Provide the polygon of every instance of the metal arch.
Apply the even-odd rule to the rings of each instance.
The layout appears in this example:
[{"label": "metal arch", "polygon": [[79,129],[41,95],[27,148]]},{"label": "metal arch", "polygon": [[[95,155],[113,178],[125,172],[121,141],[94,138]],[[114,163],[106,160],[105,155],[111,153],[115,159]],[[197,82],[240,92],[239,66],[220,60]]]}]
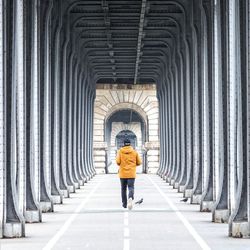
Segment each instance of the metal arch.
[{"label": "metal arch", "polygon": [[[74,24],[78,22],[77,21],[76,19],[74,22]],[[77,19],[79,20],[82,18],[80,17]],[[79,34],[78,36],[80,36]],[[94,33],[94,30],[93,31]]]},{"label": "metal arch", "polygon": [[[159,58],[158,59],[159,61]],[[90,63],[90,62],[89,61],[89,63]],[[163,61],[163,63],[164,63],[164,62]]]},{"label": "metal arch", "polygon": [[[96,82],[104,77],[98,76],[100,77],[95,76],[94,78],[95,82]],[[155,82],[158,82],[158,78],[156,78],[153,76],[150,77],[153,78]]]},{"label": "metal arch", "polygon": [[[168,46],[167,47],[169,50],[170,48],[170,47],[167,42],[163,41],[161,42],[163,43]],[[161,53],[165,53],[160,49],[156,49],[163,52]],[[84,54],[83,57],[84,59]],[[94,50],[94,49],[93,48],[93,50]],[[86,62],[85,63],[86,65]]]}]

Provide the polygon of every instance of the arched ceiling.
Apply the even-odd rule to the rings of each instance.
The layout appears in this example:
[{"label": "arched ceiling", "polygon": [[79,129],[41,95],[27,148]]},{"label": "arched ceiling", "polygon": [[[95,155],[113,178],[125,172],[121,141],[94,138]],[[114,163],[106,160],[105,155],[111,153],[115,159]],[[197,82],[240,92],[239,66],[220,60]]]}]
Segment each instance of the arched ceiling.
[{"label": "arched ceiling", "polygon": [[120,111],[116,112],[110,117],[109,118],[106,123],[118,122],[122,122],[128,124],[132,122],[137,122],[144,123],[143,119],[141,117],[137,112],[130,110],[118,110]]},{"label": "arched ceiling", "polygon": [[185,31],[185,6],[189,2],[184,0],[180,1],[134,0],[127,1],[121,0],[94,0],[84,1],[84,0],[65,1],[64,12],[64,16],[70,24],[69,27],[72,41],[77,47],[91,80],[98,83],[156,83],[162,80],[170,57],[174,47],[180,41],[180,37]]}]

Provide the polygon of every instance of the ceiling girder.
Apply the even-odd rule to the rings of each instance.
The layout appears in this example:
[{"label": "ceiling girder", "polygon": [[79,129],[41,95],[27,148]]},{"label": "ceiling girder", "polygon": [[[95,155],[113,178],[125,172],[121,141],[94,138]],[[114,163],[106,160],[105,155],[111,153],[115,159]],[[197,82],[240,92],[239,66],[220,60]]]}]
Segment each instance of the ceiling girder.
[{"label": "ceiling girder", "polygon": [[73,5],[70,11],[71,34],[77,44],[78,50],[84,63],[91,72],[96,75],[95,79],[108,78],[117,79],[120,75],[125,81],[126,75],[130,83],[132,77],[134,84],[138,82],[137,79],[146,79],[152,73],[152,78],[160,80],[167,64],[173,50],[173,46],[180,43],[181,34],[184,29],[183,25],[185,17],[185,0],[168,1],[146,0],[132,0],[128,1],[120,0],[100,0],[86,1],[66,0]]}]

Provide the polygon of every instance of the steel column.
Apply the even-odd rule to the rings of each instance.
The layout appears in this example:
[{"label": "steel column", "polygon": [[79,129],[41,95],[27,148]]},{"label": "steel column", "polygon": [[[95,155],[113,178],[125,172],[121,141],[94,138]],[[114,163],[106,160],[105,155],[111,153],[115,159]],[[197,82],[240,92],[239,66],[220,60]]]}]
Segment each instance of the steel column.
[{"label": "steel column", "polygon": [[46,154],[47,146],[47,138],[44,137],[47,135],[48,115],[49,109],[47,101],[48,101],[47,96],[49,92],[49,83],[48,79],[49,71],[49,50],[48,46],[49,38],[49,25],[50,15],[52,7],[52,1],[45,1],[39,2],[38,8],[39,12],[38,16],[39,30],[38,41],[40,49],[38,53],[39,61],[38,82],[39,80],[39,111],[40,115],[39,120],[39,139],[40,173],[40,205],[43,212],[49,212],[53,211],[53,203],[50,194],[50,185],[48,182],[49,177],[48,174],[48,166]]},{"label": "steel column", "polygon": [[205,82],[206,85],[204,89],[205,101],[206,112],[204,113],[205,117],[205,125],[207,129],[206,131],[207,147],[205,150],[207,150],[207,167],[205,176],[206,180],[201,203],[200,210],[206,212],[212,210],[214,203],[214,150],[213,146],[214,138],[214,128],[213,124],[214,116],[213,112],[214,104],[214,96],[213,89],[214,91],[213,72],[213,44],[214,46],[213,39],[213,17],[212,13],[213,7],[213,3],[210,1],[203,1],[204,15],[205,42],[206,45],[203,53],[208,56],[205,57],[204,66],[207,73],[207,78]]},{"label": "steel column", "polygon": [[[20,54],[15,59],[14,56],[18,51],[17,44],[18,42],[22,44],[22,40],[17,41],[15,30],[16,21],[15,17],[17,14],[23,16],[21,5],[15,1],[4,1],[4,5],[5,9],[3,13],[4,31],[3,29],[4,39],[3,47],[5,51],[3,58],[4,71],[3,94],[1,103],[4,104],[5,109],[3,113],[2,121],[4,121],[5,135],[3,136],[4,142],[5,164],[6,168],[3,172],[4,183],[4,204],[6,204],[6,209],[4,209],[3,228],[3,236],[8,237],[20,237],[25,235],[24,223],[24,219],[19,209],[18,199],[22,199],[24,197],[18,197],[16,182],[16,166],[15,162],[16,158],[16,135],[16,114],[16,86],[17,82],[14,76],[16,76],[16,67],[18,58],[21,59]],[[24,62],[19,61],[20,63]]]},{"label": "steel column", "polygon": [[36,8],[36,3],[30,0],[26,0],[25,5],[25,17],[24,21],[25,33],[25,53],[24,57],[25,63],[24,73],[25,79],[25,107],[26,115],[25,119],[26,139],[26,153],[25,157],[26,173],[26,210],[24,214],[25,216],[26,222],[41,222],[42,219],[37,197],[36,198],[35,191],[35,169],[34,162],[32,158],[32,152],[34,145],[34,135],[35,131],[34,127],[35,123],[34,115],[32,107],[34,107],[35,103],[34,98],[34,79],[32,76],[35,70],[34,67],[36,58],[34,54],[35,53],[33,45],[34,45],[34,36],[35,34],[33,24],[35,22]]}]

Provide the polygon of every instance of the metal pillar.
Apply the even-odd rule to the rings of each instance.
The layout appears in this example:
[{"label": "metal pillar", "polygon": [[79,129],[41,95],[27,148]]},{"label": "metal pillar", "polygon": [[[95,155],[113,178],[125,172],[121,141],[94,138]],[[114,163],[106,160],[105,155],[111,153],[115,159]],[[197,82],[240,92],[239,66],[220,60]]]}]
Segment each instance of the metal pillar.
[{"label": "metal pillar", "polygon": [[229,112],[228,103],[228,75],[227,71],[228,63],[228,42],[227,38],[228,34],[227,30],[228,16],[224,13],[228,13],[227,5],[226,1],[222,0],[217,2],[215,6],[215,43],[216,49],[214,50],[216,63],[215,64],[215,86],[217,94],[216,98],[217,100],[215,111],[217,115],[216,123],[217,121],[216,131],[217,129],[216,137],[219,141],[214,145],[218,145],[218,150],[216,150],[218,159],[215,163],[219,165],[219,182],[218,193],[215,204],[213,212],[213,222],[221,222],[223,223],[228,222],[229,214],[228,197],[229,199],[228,181],[229,175],[228,164],[229,166],[228,143],[228,139],[230,135],[228,132],[228,110]]},{"label": "metal pillar", "polygon": [[34,145],[34,139],[35,127],[34,129],[35,120],[33,108],[35,105],[34,97],[35,99],[34,90],[34,78],[31,78],[35,71],[36,59],[34,48],[33,50],[31,45],[34,45],[34,38],[35,34],[34,30],[33,23],[35,23],[36,9],[36,3],[30,0],[26,2],[25,7],[26,11],[25,20],[26,37],[25,42],[25,54],[24,60],[26,64],[25,67],[25,92],[24,90],[25,98],[25,109],[26,115],[25,119],[26,139],[26,153],[25,157],[26,173],[26,209],[24,214],[26,222],[41,222],[42,218],[40,209],[37,198],[35,192],[35,184],[34,180],[35,170],[34,162],[32,158],[32,152]]},{"label": "metal pillar", "polygon": [[207,1],[203,1],[204,15],[203,26],[204,24],[204,38],[205,46],[204,55],[206,55],[204,62],[205,74],[207,74],[207,78],[205,82],[205,86],[204,91],[206,112],[204,112],[205,117],[206,135],[206,140],[207,148],[204,150],[207,150],[207,167],[205,170],[206,181],[202,196],[200,210],[207,212],[212,210],[214,203],[214,160],[214,154],[213,145],[214,139],[213,135],[214,131],[213,121],[214,117],[213,113],[214,103],[214,96],[213,91],[214,87],[213,76],[213,41],[213,13],[212,11],[213,3]]},{"label": "metal pillar", "polygon": [[[4,11],[4,2],[0,0],[0,139],[0,153],[1,155],[5,155],[5,153],[6,149],[4,145],[5,139],[5,110],[4,101],[5,97],[4,88],[5,84],[4,79],[4,63],[3,63],[5,59],[4,54],[4,33],[6,36],[5,22],[6,24],[6,15]],[[4,237],[3,236],[3,225],[5,218],[4,219],[5,207],[5,202],[4,204],[5,196],[5,190],[6,186],[5,177],[6,170],[4,157],[1,157],[0,160],[0,198],[0,238]]]},{"label": "metal pillar", "polygon": [[[51,132],[51,193],[52,199],[54,204],[59,204],[63,203],[63,196],[60,190],[59,185],[59,158],[58,160],[59,152],[59,125],[58,127],[59,119],[59,95],[60,75],[59,77],[60,69],[60,34],[62,26],[61,5],[60,1],[55,1],[52,16],[52,45],[54,49],[51,50],[51,63],[52,67],[51,74],[51,118],[50,116],[51,124],[50,128]],[[56,13],[60,13],[57,17]]]},{"label": "metal pillar", "polygon": [[78,149],[79,149],[79,142],[80,136],[78,126],[79,116],[79,112],[80,106],[79,101],[80,96],[79,89],[79,64],[77,61],[74,70],[74,80],[73,89],[74,87],[73,99],[74,105],[73,110],[73,143],[73,161],[75,176],[81,186],[84,185],[85,180],[80,167],[79,161],[79,157],[80,153]]},{"label": "metal pillar", "polygon": [[[6,237],[20,237],[25,235],[24,220],[22,213],[24,210],[23,202],[25,198],[24,190],[25,180],[22,175],[20,179],[17,175],[21,175],[24,169],[20,169],[20,173],[15,163],[17,155],[23,154],[23,159],[25,159],[25,154],[23,146],[16,143],[16,139],[17,119],[19,123],[18,132],[21,133],[20,136],[24,136],[24,131],[21,131],[20,122],[25,117],[17,117],[16,102],[18,98],[18,103],[23,102],[23,78],[17,80],[16,78],[18,74],[22,74],[23,64],[22,56],[23,50],[23,42],[22,38],[23,34],[23,29],[19,26],[23,26],[23,4],[19,1],[4,1],[5,10],[3,18],[4,24],[4,28],[3,32],[4,36],[4,40],[3,47],[6,53],[2,56],[5,67],[3,69],[4,80],[2,87],[1,103],[5,106],[5,110],[1,119],[4,130],[1,131],[4,132],[3,137],[2,145],[5,145],[2,151],[5,155],[5,161],[2,173],[5,180],[3,183],[3,195],[4,199],[2,205],[6,204],[3,216],[3,230],[2,235]],[[18,15],[20,18],[20,23],[17,23],[18,19],[14,18]],[[12,54],[16,54],[16,59],[13,58]],[[19,28],[21,29],[16,33],[15,30]],[[18,183],[20,180],[24,183]],[[24,115],[22,111],[20,115]],[[21,146],[21,148],[17,148],[17,146]],[[20,84],[17,88],[17,83]],[[20,167],[23,168],[22,163]]]},{"label": "metal pillar", "polygon": [[[65,71],[66,71],[65,80],[65,87],[64,112],[63,112],[65,115],[63,119],[63,124],[64,124],[63,128],[64,132],[64,149],[65,159],[64,157],[65,162],[66,180],[68,187],[71,193],[74,193],[75,191],[76,186],[73,180],[72,173],[72,164],[70,158],[70,152],[71,148],[69,147],[70,145],[71,136],[70,131],[72,125],[71,122],[72,119],[70,110],[71,106],[71,97],[72,87],[71,76],[72,72],[73,54],[68,50],[66,55],[67,61]],[[70,45],[67,46],[70,47]]]},{"label": "metal pillar", "polygon": [[[231,76],[232,80],[230,84],[236,84],[237,88],[235,89],[237,92],[236,96],[237,100],[237,120],[236,135],[236,159],[237,165],[233,165],[233,167],[238,167],[238,169],[230,169],[237,173],[237,178],[232,181],[230,185],[236,186],[236,190],[235,197],[229,197],[234,200],[231,204],[231,209],[232,213],[229,220],[229,235],[235,237],[250,237],[249,216],[249,148],[249,78],[248,74],[249,70],[248,58],[249,54],[249,41],[248,37],[249,29],[249,13],[250,7],[248,2],[242,1],[232,1],[229,6],[230,12],[234,21],[237,38],[234,43],[229,45],[233,49],[230,53],[234,53],[234,59],[236,63],[235,68],[235,74]],[[230,23],[230,28],[232,28],[232,23]],[[230,38],[230,44],[232,41],[230,36]],[[243,53],[239,53],[240,50]]]},{"label": "metal pillar", "polygon": [[194,97],[194,141],[195,139],[194,146],[195,156],[194,163],[195,171],[193,193],[192,191],[191,202],[193,204],[200,204],[201,200],[202,191],[203,185],[203,169],[204,165],[203,163],[203,159],[204,143],[203,145],[204,132],[203,128],[204,122],[203,118],[204,116],[203,109],[204,103],[203,92],[204,94],[203,74],[204,72],[202,66],[203,55],[202,51],[202,36],[201,31],[202,33],[201,22],[201,15],[200,6],[198,5],[194,10],[194,28],[197,32],[196,31],[197,41],[197,65],[196,63],[197,71],[197,80],[195,88]]}]

